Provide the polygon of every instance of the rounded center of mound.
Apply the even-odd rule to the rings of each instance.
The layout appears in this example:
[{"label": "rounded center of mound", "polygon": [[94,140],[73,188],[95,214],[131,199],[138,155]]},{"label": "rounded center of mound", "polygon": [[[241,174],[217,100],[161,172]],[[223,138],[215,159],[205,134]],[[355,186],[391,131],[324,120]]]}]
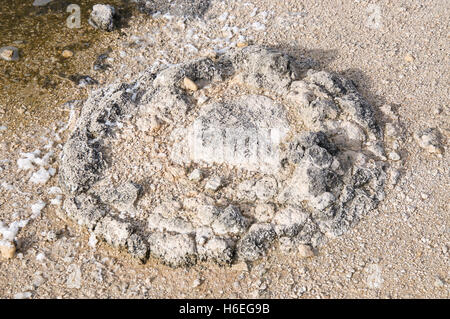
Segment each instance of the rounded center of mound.
[{"label": "rounded center of mound", "polygon": [[253,171],[273,172],[278,170],[280,165],[280,158],[279,145],[290,129],[285,108],[280,104],[265,96],[259,95],[246,95],[224,102],[214,102],[204,106],[201,110],[199,116],[188,129],[188,133],[185,140],[187,148],[186,153],[187,158],[197,163],[218,164],[226,164]]}]

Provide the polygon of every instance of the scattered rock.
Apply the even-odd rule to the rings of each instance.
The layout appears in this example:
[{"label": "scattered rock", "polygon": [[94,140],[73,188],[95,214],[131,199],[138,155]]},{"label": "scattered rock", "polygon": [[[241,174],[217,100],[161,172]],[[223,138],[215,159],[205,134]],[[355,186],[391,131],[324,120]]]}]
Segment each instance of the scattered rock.
[{"label": "scattered rock", "polygon": [[27,291],[28,292],[23,292],[14,294],[13,298],[16,299],[30,299],[32,295],[32,293]]},{"label": "scattered rock", "polygon": [[114,7],[110,5],[99,4],[94,5],[88,21],[90,25],[91,25],[95,28],[106,31],[113,31],[115,27],[115,23],[118,17],[116,11]]},{"label": "scattered rock", "polygon": [[209,179],[208,180],[205,186],[206,191],[207,190],[216,191],[222,186],[222,179],[218,176],[214,176]]},{"label": "scattered rock", "polygon": [[93,65],[93,70],[96,71],[103,71],[109,68],[111,68],[111,65],[104,62],[108,57],[108,53],[104,53],[99,55]]},{"label": "scattered rock", "polygon": [[400,155],[396,152],[393,151],[389,153],[388,156],[389,159],[395,161],[399,161],[401,159]]},{"label": "scattered rock", "polygon": [[437,277],[436,278],[434,282],[434,286],[438,288],[444,287],[445,285],[445,283],[441,278]]},{"label": "scattered rock", "polygon": [[308,245],[300,244],[298,247],[298,252],[300,257],[303,258],[307,258],[314,257],[315,254],[314,253],[313,249]]},{"label": "scattered rock", "polygon": [[186,77],[183,80],[184,87],[189,90],[194,92],[198,90],[198,86],[195,83],[195,82],[190,79]]},{"label": "scattered rock", "polygon": [[408,53],[407,53],[404,58],[405,61],[409,63],[413,62],[415,59],[412,54]]},{"label": "scattered rock", "polygon": [[45,280],[40,273],[36,273],[33,277],[32,283],[35,288],[37,288],[41,286],[45,281]]},{"label": "scattered rock", "polygon": [[14,242],[4,241],[6,240],[0,240],[0,255],[5,259],[11,259],[14,257],[16,250],[16,248]]},{"label": "scattered rock", "polygon": [[81,270],[79,266],[75,264],[70,264],[67,269],[68,273],[66,284],[67,288],[72,289],[80,289],[81,287],[81,283],[82,277]]},{"label": "scattered rock", "polygon": [[0,48],[0,56],[3,60],[10,61],[17,61],[19,58],[19,49],[15,47],[9,46],[4,47]]},{"label": "scattered rock", "polygon": [[40,262],[43,262],[46,258],[45,254],[43,253],[38,253],[36,256],[36,260]]},{"label": "scattered rock", "polygon": [[231,268],[233,269],[232,270],[240,272],[249,272],[250,270],[248,264],[245,262],[240,262],[233,264]]},{"label": "scattered rock", "polygon": [[443,110],[442,106],[438,106],[434,108],[433,111],[434,114],[437,115],[441,114],[443,111]]},{"label": "scattered rock", "polygon": [[73,57],[74,53],[72,51],[68,50],[63,50],[65,51],[62,51],[61,55],[65,58],[69,58]]},{"label": "scattered rock", "polygon": [[46,237],[47,241],[52,242],[56,241],[58,237],[57,236],[56,232],[52,231],[48,231]]},{"label": "scattered rock", "polygon": [[400,178],[401,174],[399,170],[392,167],[389,180],[389,184],[392,186],[395,186],[398,182]]},{"label": "scattered rock", "polygon": [[382,274],[382,270],[381,267],[377,264],[371,264],[366,268],[367,274],[368,272],[367,283],[368,287],[372,289],[380,289],[383,282]]},{"label": "scattered rock", "polygon": [[192,285],[192,288],[196,288],[200,286],[202,283],[201,279],[195,279]]},{"label": "scattered rock", "polygon": [[199,169],[194,169],[189,175],[189,180],[196,182],[198,182],[202,180],[203,176],[202,171]]},{"label": "scattered rock", "polygon": [[418,132],[414,134],[414,136],[419,146],[424,149],[430,153],[442,154],[442,145],[441,136],[439,132],[436,128],[428,128],[426,129]]}]

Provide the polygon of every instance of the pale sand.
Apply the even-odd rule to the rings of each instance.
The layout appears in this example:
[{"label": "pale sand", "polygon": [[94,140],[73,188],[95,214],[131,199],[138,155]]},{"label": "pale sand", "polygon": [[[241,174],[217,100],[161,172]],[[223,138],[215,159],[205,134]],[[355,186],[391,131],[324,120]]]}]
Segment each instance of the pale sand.
[{"label": "pale sand", "polygon": [[[224,25],[244,27],[260,22],[242,34],[254,36],[253,42],[276,47],[295,56],[308,56],[319,62],[319,68],[341,73],[355,81],[360,91],[377,108],[386,103],[393,105],[405,130],[400,145],[401,162],[396,163],[402,173],[396,188],[386,188],[387,196],[377,211],[370,214],[352,231],[322,247],[315,258],[303,259],[290,253],[285,255],[278,251],[272,252],[247,272],[241,264],[228,269],[202,263],[189,269],[172,269],[151,260],[145,265],[138,265],[125,254],[99,243],[95,251],[88,245],[88,233],[72,223],[67,223],[57,218],[55,206],[47,205],[41,216],[24,228],[17,237],[22,244],[17,251],[23,257],[0,261],[0,297],[11,298],[17,293],[30,291],[33,298],[59,297],[134,298],[216,297],[315,298],[449,298],[450,197],[448,193],[449,181],[449,156],[446,148],[442,158],[427,153],[418,147],[412,136],[414,132],[426,127],[438,127],[445,140],[449,137],[448,41],[450,4],[443,0],[420,5],[417,1],[379,1],[381,27],[368,22],[369,16],[378,12],[365,1],[305,1],[301,6],[295,1],[258,1],[251,2],[258,8],[255,16],[251,17],[254,6],[231,0],[222,6],[215,1],[205,18],[219,16],[225,11],[230,12],[226,21],[214,20],[218,26],[207,30],[209,38],[188,39],[189,22],[174,35],[174,29],[161,29],[165,21],[156,22],[147,17],[134,18],[124,30],[127,36],[119,37],[115,34],[106,34],[95,47],[100,48],[112,47],[113,68],[102,76],[92,73],[102,84],[134,74],[146,66],[131,56],[142,54],[149,65],[160,56],[171,62],[178,62],[201,54],[177,50],[185,43],[191,43],[201,49],[211,47],[213,39],[221,34],[220,30]],[[43,133],[32,135],[32,124],[52,126],[48,124],[68,120],[68,112],[62,112],[49,101],[49,107],[36,110],[33,121],[16,124],[12,116],[0,115],[0,124],[8,128],[0,133],[2,159],[12,160],[0,174],[0,183],[7,182],[28,195],[2,189],[0,196],[0,219],[8,223],[15,220],[10,213],[23,211],[41,198],[48,203],[54,195],[46,195],[49,187],[58,183],[55,176],[45,186],[33,187],[28,183],[27,172],[16,173],[19,151],[32,151],[47,144],[39,138]],[[81,266],[81,289],[70,288],[78,285],[67,285],[68,272]],[[69,99],[85,92],[70,86],[54,95]],[[145,45],[126,48],[125,43],[134,42],[133,34],[142,37],[152,31]],[[74,60],[91,65],[95,58],[88,50],[75,55]],[[64,230],[57,241],[46,241],[46,233],[51,230],[56,232]],[[127,57],[120,57],[119,50],[127,51]],[[197,287],[193,288],[193,282],[199,278],[201,282]],[[167,24],[168,28],[175,26],[173,21]],[[121,62],[128,65],[120,70]],[[264,10],[270,14],[264,19]],[[41,252],[45,259],[37,258]]]}]

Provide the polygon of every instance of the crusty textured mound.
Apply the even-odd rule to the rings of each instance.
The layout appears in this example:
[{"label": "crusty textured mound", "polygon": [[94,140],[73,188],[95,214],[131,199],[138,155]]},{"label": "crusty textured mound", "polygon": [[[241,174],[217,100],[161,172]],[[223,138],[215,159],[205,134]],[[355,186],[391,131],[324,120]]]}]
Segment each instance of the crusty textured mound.
[{"label": "crusty textured mound", "polygon": [[192,17],[200,17],[204,15],[210,5],[211,0],[170,0],[172,1],[164,0],[136,0],[138,7],[142,12],[150,14],[154,14],[158,12],[162,14],[170,14],[175,16]]},{"label": "crusty textured mound", "polygon": [[67,215],[113,246],[125,248],[134,256],[145,262],[150,255],[174,267],[192,265],[199,261],[211,261],[221,264],[229,264],[236,260],[254,261],[262,257],[271,246],[276,245],[291,249],[319,246],[328,237],[339,236],[347,231],[383,199],[385,182],[383,138],[372,108],[356,90],[352,82],[334,74],[308,69],[306,64],[278,51],[258,46],[232,50],[222,55],[145,72],[131,84],[117,83],[94,92],[85,102],[73,133],[64,147],[61,160],[60,181],[67,194],[64,206]]}]

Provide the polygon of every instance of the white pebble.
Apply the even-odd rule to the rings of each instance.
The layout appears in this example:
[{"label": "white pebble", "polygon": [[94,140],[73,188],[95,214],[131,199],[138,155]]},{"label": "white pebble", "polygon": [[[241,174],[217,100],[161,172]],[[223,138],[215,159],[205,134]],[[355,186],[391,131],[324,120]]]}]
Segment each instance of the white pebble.
[{"label": "white pebble", "polygon": [[31,182],[35,184],[44,184],[49,180],[51,176],[49,172],[45,168],[41,167],[40,169],[31,176],[30,181]]},{"label": "white pebble", "polygon": [[31,292],[20,292],[22,293],[18,293],[13,296],[15,300],[16,299],[27,299],[31,298],[32,295]]},{"label": "white pebble", "polygon": [[222,180],[220,177],[216,176],[215,176],[211,178],[206,182],[205,188],[210,190],[215,191],[222,185]]},{"label": "white pebble", "polygon": [[98,241],[94,233],[91,233],[89,238],[88,245],[93,248],[96,248],[96,245]]},{"label": "white pebble", "polygon": [[388,155],[389,159],[395,161],[399,161],[401,159],[400,155],[396,152],[390,152]]},{"label": "white pebble", "polygon": [[44,261],[45,259],[45,255],[43,253],[39,253],[36,257],[36,260],[40,262]]},{"label": "white pebble", "polygon": [[31,204],[32,218],[35,218],[39,216],[42,210],[46,205],[46,203],[44,201],[40,200],[39,201],[32,205]]}]

